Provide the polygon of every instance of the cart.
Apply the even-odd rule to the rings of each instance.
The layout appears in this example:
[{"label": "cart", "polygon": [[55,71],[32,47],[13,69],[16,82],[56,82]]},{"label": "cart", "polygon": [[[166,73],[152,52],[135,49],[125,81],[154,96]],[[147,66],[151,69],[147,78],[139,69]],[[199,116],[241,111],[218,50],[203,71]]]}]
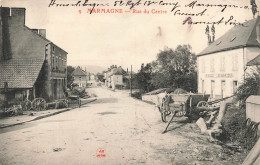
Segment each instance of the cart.
[{"label": "cart", "polygon": [[209,102],[208,103],[209,94],[196,94],[191,93],[187,94],[172,94],[169,96],[173,99],[173,103],[168,103],[167,107],[164,102],[158,108],[161,114],[161,117],[163,122],[167,122],[165,117],[171,114],[172,114],[171,118],[168,122],[166,128],[163,133],[166,133],[168,128],[174,117],[181,117],[185,116],[189,118],[190,121],[195,120],[204,115],[208,112],[211,111],[218,110],[220,107],[219,103],[229,98],[234,97],[232,96]]},{"label": "cart", "polygon": [[81,106],[81,101],[79,96],[75,95],[69,95],[67,98],[68,105],[74,105],[72,104],[76,105],[75,104],[79,107]]}]

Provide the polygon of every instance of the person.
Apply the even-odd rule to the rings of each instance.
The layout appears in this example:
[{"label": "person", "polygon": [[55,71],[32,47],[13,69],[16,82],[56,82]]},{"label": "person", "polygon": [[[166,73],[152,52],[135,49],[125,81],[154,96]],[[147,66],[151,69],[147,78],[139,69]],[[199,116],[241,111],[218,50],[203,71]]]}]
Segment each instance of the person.
[{"label": "person", "polygon": [[173,101],[173,100],[171,96],[170,95],[170,91],[168,90],[165,91],[165,96],[162,100],[162,119],[165,123],[166,121],[166,116],[170,115],[171,114],[170,109],[170,108],[169,104],[174,102]]}]

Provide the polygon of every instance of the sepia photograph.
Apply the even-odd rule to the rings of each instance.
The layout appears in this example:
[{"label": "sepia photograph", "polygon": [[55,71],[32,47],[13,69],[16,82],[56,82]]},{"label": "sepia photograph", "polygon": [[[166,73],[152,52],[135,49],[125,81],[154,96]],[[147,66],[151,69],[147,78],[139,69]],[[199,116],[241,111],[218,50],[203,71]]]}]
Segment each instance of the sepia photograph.
[{"label": "sepia photograph", "polygon": [[91,0],[0,0],[0,165],[155,165],[260,165],[260,4],[260,0]]}]

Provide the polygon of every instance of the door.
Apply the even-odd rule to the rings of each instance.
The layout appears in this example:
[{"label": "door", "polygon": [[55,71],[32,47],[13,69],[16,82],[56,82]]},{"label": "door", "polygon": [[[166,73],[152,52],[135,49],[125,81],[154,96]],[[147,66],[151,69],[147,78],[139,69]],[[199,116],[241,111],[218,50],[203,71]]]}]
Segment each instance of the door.
[{"label": "door", "polygon": [[225,84],[226,86],[225,80],[222,80],[221,83],[221,97],[224,98],[225,92]]},{"label": "door", "polygon": [[238,83],[237,81],[233,81],[233,93],[234,95],[237,89]]},{"label": "door", "polygon": [[211,80],[211,98],[214,98],[215,88],[215,81],[213,80]]}]

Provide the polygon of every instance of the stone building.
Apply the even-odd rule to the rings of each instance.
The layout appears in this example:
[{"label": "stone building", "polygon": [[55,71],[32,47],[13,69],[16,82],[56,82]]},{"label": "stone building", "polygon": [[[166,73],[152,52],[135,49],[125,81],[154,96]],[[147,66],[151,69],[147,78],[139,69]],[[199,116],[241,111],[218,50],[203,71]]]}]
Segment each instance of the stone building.
[{"label": "stone building", "polygon": [[0,7],[0,61],[0,103],[7,97],[9,102],[15,101],[21,101],[27,99],[31,100],[39,97],[43,98],[47,101],[64,98],[64,91],[67,79],[67,52],[50,41],[46,37],[46,29],[31,29],[25,25],[25,18],[26,8],[14,8]]},{"label": "stone building", "polygon": [[208,47],[198,54],[197,58],[198,70],[198,92],[203,93],[210,94],[212,98],[221,98],[233,95],[237,88],[243,81],[245,77],[247,69],[247,63],[259,55],[260,51],[260,43],[259,45],[260,37],[260,17],[244,22],[244,26],[235,26],[214,42],[210,43]]},{"label": "stone building", "polygon": [[87,84],[87,72],[83,70],[78,66],[72,73],[73,79],[74,79],[73,83],[78,85],[80,87],[86,88]]}]

